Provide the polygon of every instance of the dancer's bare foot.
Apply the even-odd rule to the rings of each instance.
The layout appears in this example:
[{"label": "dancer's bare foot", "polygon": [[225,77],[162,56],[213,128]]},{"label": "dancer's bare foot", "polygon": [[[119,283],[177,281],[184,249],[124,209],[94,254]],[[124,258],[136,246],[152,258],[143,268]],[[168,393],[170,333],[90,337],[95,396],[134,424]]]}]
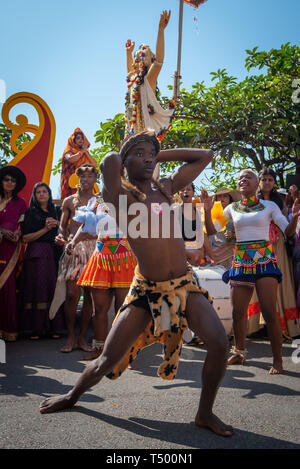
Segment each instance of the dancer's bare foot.
[{"label": "dancer's bare foot", "polygon": [[60,339],[61,337],[61,335],[59,334],[53,333],[52,335],[51,333],[51,338],[54,339]]},{"label": "dancer's bare foot", "polygon": [[99,357],[101,354],[103,350],[104,349],[92,349],[92,350],[89,354],[85,355],[80,359],[86,361],[90,360],[93,360]]},{"label": "dancer's bare foot", "polygon": [[270,374],[282,374],[283,372],[283,370],[282,361],[275,361],[274,359],[273,365],[270,370],[269,373]]},{"label": "dancer's bare foot", "polygon": [[207,428],[209,429],[218,435],[226,437],[230,437],[233,435],[234,431],[233,427],[225,424],[217,417],[213,414],[210,415],[205,417],[201,417],[198,412],[195,419],[195,424],[200,427]]},{"label": "dancer's bare foot", "polygon": [[75,338],[76,337],[68,337],[67,340],[66,344],[62,347],[60,351],[64,353],[69,353],[73,351],[73,350],[77,348],[77,344]]},{"label": "dancer's bare foot", "polygon": [[91,346],[90,346],[87,344],[85,339],[79,337],[78,339],[77,346],[80,349],[86,352],[93,352],[94,350],[95,349]]},{"label": "dancer's bare foot", "polygon": [[239,355],[234,355],[228,358],[227,365],[241,364],[242,366],[245,362],[245,358]]},{"label": "dancer's bare foot", "polygon": [[45,400],[41,402],[40,407],[39,406],[40,413],[51,413],[66,409],[73,407],[74,403],[75,402],[72,402],[68,394],[64,395],[61,395],[45,399]]}]

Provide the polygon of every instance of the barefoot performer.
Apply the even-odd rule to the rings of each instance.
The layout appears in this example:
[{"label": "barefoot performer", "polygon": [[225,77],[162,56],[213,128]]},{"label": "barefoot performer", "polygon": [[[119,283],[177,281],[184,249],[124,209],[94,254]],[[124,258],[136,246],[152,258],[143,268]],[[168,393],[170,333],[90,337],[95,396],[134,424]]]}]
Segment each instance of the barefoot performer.
[{"label": "barefoot performer", "polygon": [[50,319],[54,318],[56,313],[63,302],[68,332],[67,342],[60,351],[68,353],[78,347],[84,351],[92,352],[92,348],[86,342],[86,335],[92,314],[92,301],[89,292],[84,292],[84,298],[82,310],[82,317],[80,333],[77,342],[75,336],[75,323],[77,306],[80,296],[80,288],[77,284],[77,281],[95,249],[96,240],[88,233],[81,237],[81,242],[76,245],[75,249],[71,252],[69,246],[80,225],[80,224],[74,221],[75,210],[79,207],[86,206],[88,202],[93,196],[93,190],[98,174],[98,170],[92,165],[87,163],[77,168],[76,173],[79,179],[79,183],[76,194],[70,196],[64,199],[62,207],[62,214],[60,222],[60,233],[56,238],[56,244],[65,246],[64,252],[60,260],[58,276],[54,297],[49,312]]},{"label": "barefoot performer", "polygon": [[[232,436],[233,429],[221,421],[212,411],[218,388],[224,375],[226,368],[228,342],[225,331],[208,298],[207,292],[197,286],[191,267],[187,264],[184,240],[171,229],[168,237],[162,237],[163,226],[162,220],[165,210],[170,208],[171,195],[194,180],[204,169],[211,160],[213,151],[197,149],[177,149],[160,151],[159,142],[153,133],[142,132],[126,139],[121,148],[120,154],[112,153],[106,156],[101,165],[104,180],[103,195],[105,202],[112,204],[116,209],[117,224],[124,232],[121,219],[126,214],[128,223],[128,240],[137,259],[137,265],[132,285],[107,337],[102,355],[88,365],[73,388],[68,394],[47,399],[40,404],[40,413],[53,412],[74,406],[82,394],[106,376],[112,379],[118,378],[134,358],[140,349],[157,341],[164,343],[164,360],[158,371],[159,376],[169,380],[175,378],[178,365],[183,333],[188,327],[204,340],[207,346],[207,353],[202,376],[203,386],[198,410],[195,419],[196,426],[207,427],[221,436]],[[146,216],[144,222],[150,226],[151,219],[155,219],[159,226],[159,236],[137,236],[134,230],[129,231],[130,223],[135,221],[133,206],[139,202],[138,207]],[[184,163],[172,176],[156,181],[152,177],[156,163],[164,161],[179,161]],[[119,176],[126,169],[129,181]],[[170,227],[176,216],[171,211]],[[125,195],[126,202],[125,210],[122,201]]]},{"label": "barefoot performer", "polygon": [[230,282],[233,311],[233,326],[235,342],[228,364],[241,364],[245,362],[247,352],[245,348],[247,323],[246,318],[247,309],[255,286],[261,308],[262,314],[266,322],[273,354],[273,364],[269,374],[278,374],[283,372],[282,361],[282,336],[280,323],[276,311],[276,295],[278,284],[281,280],[282,276],[277,264],[277,259],[272,244],[269,240],[269,229],[272,219],[287,236],[292,236],[295,231],[300,209],[298,198],[293,206],[293,216],[290,224],[275,203],[268,200],[260,200],[255,196],[259,183],[257,175],[253,171],[246,169],[241,172],[238,179],[238,188],[242,195],[242,200],[231,204],[225,208],[224,215],[228,220],[233,221],[236,239],[236,243],[232,268],[224,273],[223,279],[226,283]]},{"label": "barefoot performer", "polygon": [[[108,312],[114,296],[114,304],[115,312],[117,313],[124,301],[132,281],[136,264],[136,260],[129,244],[116,225],[115,219],[108,213],[109,210],[99,193],[93,199],[92,204],[89,203],[89,215],[94,214],[94,227],[92,231],[90,228],[90,234],[98,233],[97,241],[94,252],[84,269],[77,283],[86,292],[90,292],[93,301],[94,311],[93,326],[94,330],[93,351],[82,358],[82,360],[91,360],[96,358],[101,355],[106,337],[108,333]],[[85,223],[83,230],[79,229],[72,241],[70,248],[72,250],[85,235],[83,231],[86,229],[87,223]],[[79,219],[80,210],[76,212],[75,220]]]}]

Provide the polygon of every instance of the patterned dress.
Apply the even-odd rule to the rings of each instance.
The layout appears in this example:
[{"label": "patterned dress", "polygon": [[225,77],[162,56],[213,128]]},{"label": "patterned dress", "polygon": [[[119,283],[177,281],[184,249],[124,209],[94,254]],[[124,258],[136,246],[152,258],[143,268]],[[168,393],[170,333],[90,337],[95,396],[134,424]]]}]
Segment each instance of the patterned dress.
[{"label": "patterned dress", "polygon": [[254,199],[245,199],[241,201],[230,204],[224,211],[224,215],[228,220],[233,222],[236,237],[236,241],[233,261],[231,269],[224,273],[223,279],[226,283],[230,282],[231,286],[246,286],[254,288],[257,278],[267,275],[275,276],[280,283],[282,275],[277,264],[277,258],[272,245],[269,239],[269,227],[272,220],[284,231],[288,225],[288,222],[281,212],[277,205],[272,201],[259,200],[255,197]]}]

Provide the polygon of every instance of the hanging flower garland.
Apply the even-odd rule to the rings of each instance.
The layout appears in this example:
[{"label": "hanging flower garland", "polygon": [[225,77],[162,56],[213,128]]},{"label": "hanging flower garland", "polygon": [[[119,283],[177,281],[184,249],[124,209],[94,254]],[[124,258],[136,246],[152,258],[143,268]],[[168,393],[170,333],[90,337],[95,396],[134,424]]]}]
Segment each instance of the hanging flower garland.
[{"label": "hanging flower garland", "polygon": [[[125,115],[125,127],[129,133],[134,132],[134,128],[137,122],[138,116],[138,107],[140,103],[140,85],[144,83],[144,78],[148,70],[148,66],[147,68],[143,63],[141,66],[141,71],[135,75],[131,78],[127,76],[128,90],[125,99],[126,112]],[[132,114],[130,122],[128,122],[128,111],[132,100]]]},{"label": "hanging flower garland", "polygon": [[[139,66],[140,71],[134,75],[128,75],[127,80],[127,84],[128,90],[125,97],[125,137],[134,133],[136,128],[140,129],[144,128],[144,121],[141,106],[141,100],[140,87],[143,83],[148,71],[148,67],[144,62],[146,56],[145,51],[148,47],[142,46],[140,52],[135,59],[135,63],[140,65]],[[168,127],[162,129],[158,132],[157,137],[160,141],[163,139],[175,116],[174,111],[170,119],[170,123]],[[175,100],[171,99],[168,106],[170,110],[175,110],[176,106]],[[150,104],[148,104],[148,111],[151,116],[155,114],[154,107]],[[152,55],[151,61],[152,65],[156,61],[155,55]]]}]

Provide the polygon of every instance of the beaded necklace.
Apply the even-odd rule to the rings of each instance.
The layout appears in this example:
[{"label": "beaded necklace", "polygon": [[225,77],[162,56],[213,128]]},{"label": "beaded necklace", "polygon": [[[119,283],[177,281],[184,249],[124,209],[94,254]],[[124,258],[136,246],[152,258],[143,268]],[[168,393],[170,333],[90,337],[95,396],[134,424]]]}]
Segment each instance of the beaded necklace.
[{"label": "beaded necklace", "polygon": [[[148,71],[148,67],[145,64],[141,64],[141,70],[132,76],[127,76],[127,82],[128,90],[125,97],[125,138],[130,135],[144,130],[145,126],[142,108],[141,100],[140,87],[143,83]],[[168,129],[169,128],[162,128],[157,134],[158,141],[161,141],[164,137]],[[150,116],[156,113],[152,104],[148,104],[147,108]],[[168,106],[170,110],[175,110],[176,104],[174,99],[171,99]],[[170,126],[173,119],[174,119],[174,111],[170,118]],[[154,56],[152,58],[152,64],[155,60]]]},{"label": "beaded necklace", "polygon": [[252,197],[242,199],[241,201],[235,202],[231,205],[233,205],[233,209],[237,212],[244,213],[256,212],[261,211],[265,209],[265,207],[259,199],[255,196],[250,196]]}]

